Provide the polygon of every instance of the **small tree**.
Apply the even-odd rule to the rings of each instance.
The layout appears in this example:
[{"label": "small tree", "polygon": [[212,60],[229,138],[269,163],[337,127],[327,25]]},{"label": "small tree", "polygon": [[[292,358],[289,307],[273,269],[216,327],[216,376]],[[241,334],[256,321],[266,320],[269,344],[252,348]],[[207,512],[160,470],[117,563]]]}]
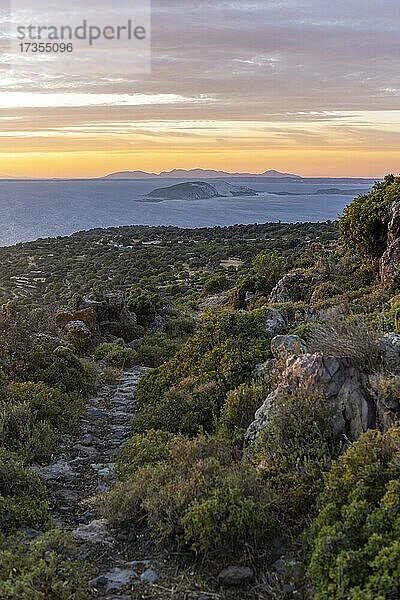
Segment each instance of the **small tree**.
[{"label": "small tree", "polygon": [[262,293],[269,293],[284,273],[285,267],[285,260],[278,252],[274,251],[269,253],[261,252],[255,258],[252,265],[256,278],[256,288]]},{"label": "small tree", "polygon": [[400,178],[393,175],[387,175],[382,182],[375,183],[371,191],[364,195],[357,196],[345,209],[339,223],[339,227],[345,247],[350,251],[359,253],[368,265],[376,269],[379,261],[387,246],[387,238],[388,224],[390,217],[390,207],[395,200],[400,198]]}]

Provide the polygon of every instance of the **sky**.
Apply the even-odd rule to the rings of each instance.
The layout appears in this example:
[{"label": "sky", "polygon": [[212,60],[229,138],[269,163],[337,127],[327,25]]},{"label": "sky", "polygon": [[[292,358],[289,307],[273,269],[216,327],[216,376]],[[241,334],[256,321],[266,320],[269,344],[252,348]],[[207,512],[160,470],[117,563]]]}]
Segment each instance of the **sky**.
[{"label": "sky", "polygon": [[[379,177],[389,172],[400,173],[400,1],[392,0],[284,0],[153,0],[151,7],[151,70],[143,58],[142,70],[138,64],[137,48],[124,43],[71,56],[31,58],[11,51],[0,26],[0,177],[93,177],[120,170],[162,171],[174,168],[211,168],[229,171],[261,172],[272,169],[309,176],[332,176]],[[0,24],[27,22],[26,4],[44,19],[43,0],[14,0],[0,12]],[[96,1],[103,19],[123,19],[132,12],[132,0]],[[92,13],[94,0],[74,0],[80,9],[70,12],[78,22]]]}]

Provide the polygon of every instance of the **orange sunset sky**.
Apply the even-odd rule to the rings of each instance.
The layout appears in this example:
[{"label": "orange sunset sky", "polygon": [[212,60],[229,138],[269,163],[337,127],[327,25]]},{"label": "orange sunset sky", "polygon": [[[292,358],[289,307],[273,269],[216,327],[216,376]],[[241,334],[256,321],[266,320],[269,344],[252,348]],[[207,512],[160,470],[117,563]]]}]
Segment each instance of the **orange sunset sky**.
[{"label": "orange sunset sky", "polygon": [[[400,71],[398,63],[400,39],[400,5],[398,1],[344,0],[329,3],[318,0],[272,0],[234,1],[154,0],[152,4],[152,67],[149,73],[132,73],[129,48],[108,52],[107,73],[101,70],[101,51],[95,56],[99,68],[86,68],[77,60],[58,64],[57,72],[51,60],[32,65],[26,58],[9,53],[5,44],[0,59],[0,177],[93,177],[120,170],[162,171],[177,168],[211,168],[232,171],[261,172],[272,169],[309,176],[356,176],[377,177],[400,170]],[[10,16],[3,12],[0,22],[5,23]]]}]

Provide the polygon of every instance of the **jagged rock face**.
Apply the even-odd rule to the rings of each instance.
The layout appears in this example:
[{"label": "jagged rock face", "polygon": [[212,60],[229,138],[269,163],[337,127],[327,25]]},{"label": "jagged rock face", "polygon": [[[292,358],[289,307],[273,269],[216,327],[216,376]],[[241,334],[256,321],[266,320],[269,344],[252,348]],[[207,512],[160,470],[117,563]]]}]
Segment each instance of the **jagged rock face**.
[{"label": "jagged rock face", "polygon": [[296,302],[305,300],[310,286],[312,283],[311,278],[299,273],[288,273],[281,278],[273,289],[269,297],[269,302],[272,303]]},{"label": "jagged rock face", "polygon": [[376,424],[375,406],[367,387],[368,382],[366,376],[361,373],[350,359],[343,357],[326,356],[319,353],[290,357],[281,376],[279,385],[267,398],[262,406],[256,412],[255,419],[248,429],[246,436],[246,443],[251,443],[257,438],[260,431],[268,425],[274,403],[279,398],[298,393],[299,390],[310,395],[321,395],[334,407],[333,427],[337,434],[344,434],[351,440],[357,440],[362,433]]},{"label": "jagged rock face", "polygon": [[400,200],[393,202],[391,209],[391,219],[388,226],[388,230],[387,243],[388,247],[392,245],[396,240],[400,239]]},{"label": "jagged rock face", "polygon": [[391,219],[388,226],[387,249],[380,260],[379,267],[379,275],[382,282],[389,284],[400,284],[400,200],[393,203],[391,210]]}]

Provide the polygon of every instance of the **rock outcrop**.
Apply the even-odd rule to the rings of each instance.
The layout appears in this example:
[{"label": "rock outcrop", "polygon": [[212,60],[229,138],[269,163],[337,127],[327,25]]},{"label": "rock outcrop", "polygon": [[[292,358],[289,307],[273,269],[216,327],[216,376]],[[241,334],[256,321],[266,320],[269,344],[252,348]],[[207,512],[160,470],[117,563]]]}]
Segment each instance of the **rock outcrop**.
[{"label": "rock outcrop", "polygon": [[288,273],[281,278],[270,293],[269,300],[270,303],[274,303],[297,302],[305,300],[308,292],[312,284],[314,283],[310,277],[300,273]]},{"label": "rock outcrop", "polygon": [[387,248],[380,260],[379,267],[379,275],[382,282],[386,284],[394,284],[398,285],[400,282],[400,200],[395,202],[394,202],[391,208],[391,218],[388,227],[387,244]]},{"label": "rock outcrop", "polygon": [[362,433],[376,424],[375,405],[368,388],[368,381],[366,376],[360,372],[351,359],[344,357],[327,356],[319,353],[296,356],[292,356],[287,360],[286,367],[281,375],[279,385],[266,399],[264,403],[256,412],[255,419],[248,429],[246,436],[246,443],[250,443],[256,439],[261,430],[267,426],[270,420],[272,407],[278,398],[302,392],[308,394],[321,396],[332,405],[334,414],[333,421],[334,430],[339,434],[343,434],[350,440],[357,440]]},{"label": "rock outcrop", "polygon": [[142,336],[144,332],[143,328],[137,323],[137,317],[135,313],[129,311],[125,304],[123,296],[116,294],[98,294],[92,293],[82,298],[77,300],[77,309],[80,310],[90,308],[95,311],[97,323],[103,339],[123,338],[127,343]]},{"label": "rock outcrop", "polygon": [[144,335],[144,329],[137,322],[136,314],[129,311],[122,296],[114,294],[98,294],[92,293],[82,298],[78,298],[75,311],[60,311],[54,315],[54,319],[60,333],[61,338],[73,344],[80,349],[86,349],[91,345],[106,341],[112,341],[118,338],[123,338],[127,343]]}]

